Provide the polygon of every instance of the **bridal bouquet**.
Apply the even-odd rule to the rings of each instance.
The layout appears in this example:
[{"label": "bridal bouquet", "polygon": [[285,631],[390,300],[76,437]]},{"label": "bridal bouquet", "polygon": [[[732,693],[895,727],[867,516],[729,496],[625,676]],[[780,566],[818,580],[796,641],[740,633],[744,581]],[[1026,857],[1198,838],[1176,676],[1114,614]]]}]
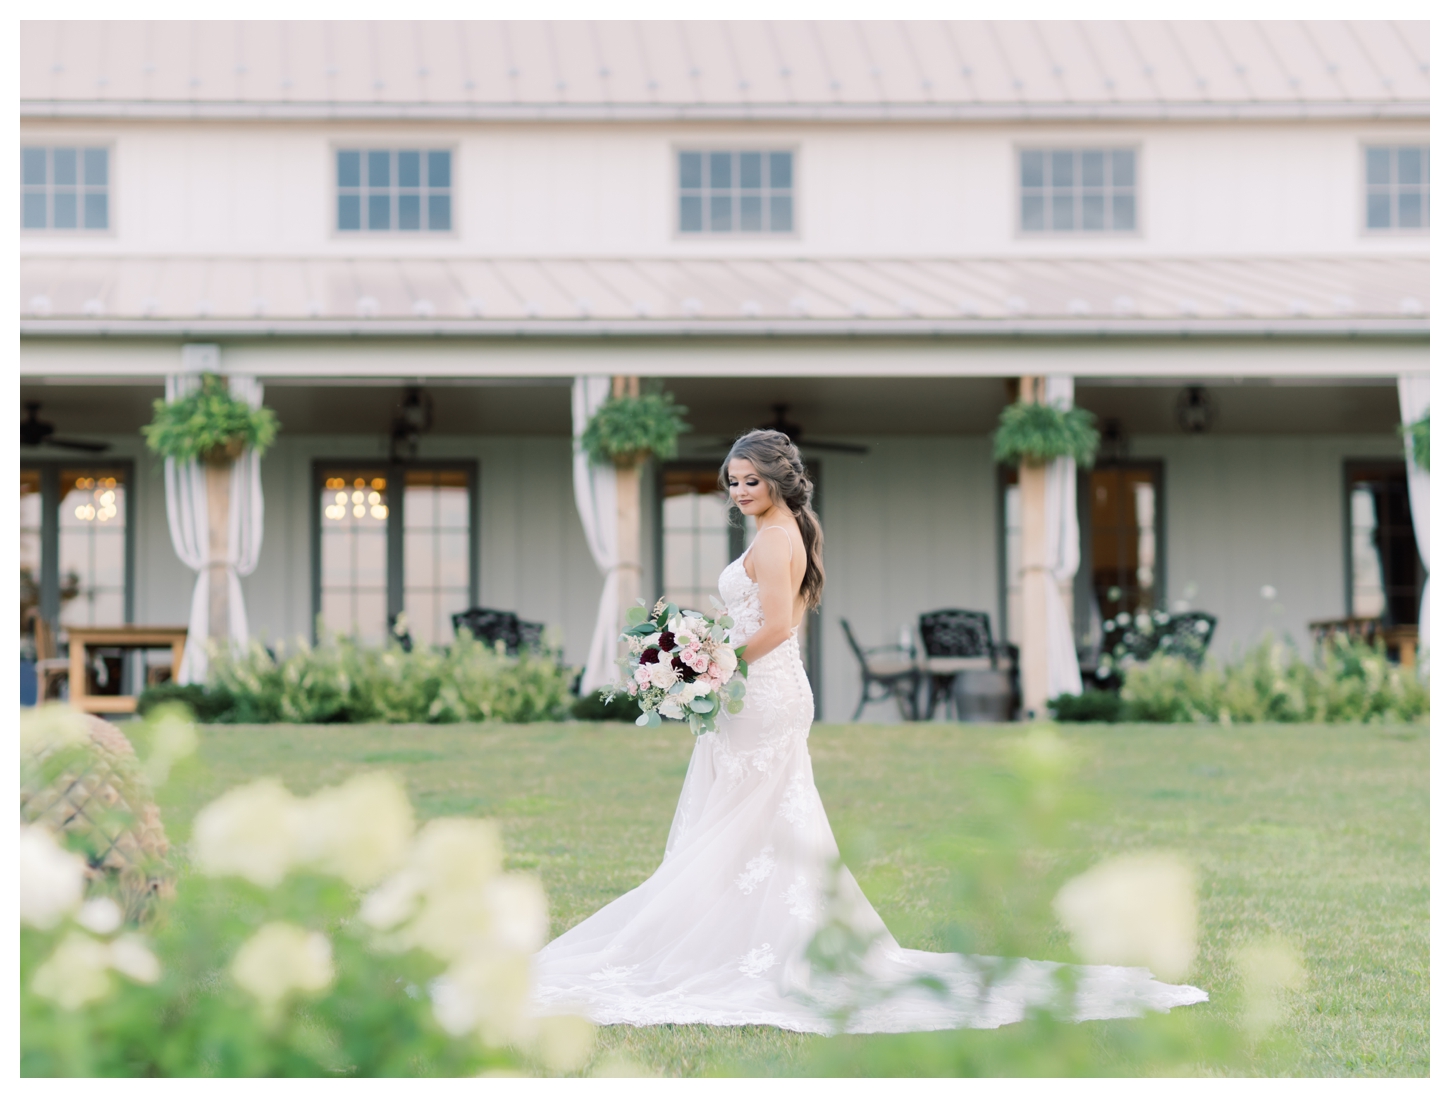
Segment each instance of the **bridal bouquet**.
[{"label": "bridal bouquet", "polygon": [[631,626],[621,636],[630,653],[619,661],[626,677],[620,689],[637,699],[643,712],[635,724],[647,727],[659,726],[661,719],[687,721],[696,736],[715,730],[717,718],[722,709],[732,714],[740,712],[744,705],[746,667],[740,657],[746,645],[730,646],[727,632],[733,623],[717,600],[710,599],[719,616],[712,619],[693,611],[684,611],[662,599],[650,611],[642,603],[626,613]]}]

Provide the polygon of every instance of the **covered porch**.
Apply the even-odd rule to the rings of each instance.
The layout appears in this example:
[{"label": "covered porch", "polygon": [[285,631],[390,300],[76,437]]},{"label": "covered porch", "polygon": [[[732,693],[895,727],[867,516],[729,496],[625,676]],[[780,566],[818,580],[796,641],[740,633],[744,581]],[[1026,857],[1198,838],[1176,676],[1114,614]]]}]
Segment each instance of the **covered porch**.
[{"label": "covered porch", "polygon": [[[1076,377],[1076,403],[1095,414],[1107,437],[1097,467],[1078,478],[1082,566],[1064,595],[1082,660],[1090,664],[1103,619],[1126,609],[1205,610],[1218,619],[1211,651],[1222,658],[1273,629],[1308,650],[1310,621],[1365,615],[1401,620],[1416,612],[1421,577],[1403,502],[1404,461],[1395,375],[1424,368],[1423,344],[1199,343],[927,344],[860,340],[527,345],[238,342],[221,347],[222,370],[259,376],[284,431],[261,465],[267,522],[259,566],[243,584],[254,635],[268,641],[314,636],[315,623],[380,642],[399,609],[417,641],[444,642],[451,614],[473,605],[503,609],[548,626],[570,663],[584,662],[602,580],[586,546],[573,495],[570,384],[581,373],[628,373],[656,379],[691,411],[678,459],[646,469],[641,512],[644,590],[700,602],[746,534],[730,523],[712,476],[731,438],[753,426],[788,423],[816,475],[827,548],[828,592],[806,647],[822,720],[848,720],[860,696],[859,673],[840,620],[868,647],[912,641],[920,613],[950,607],[986,612],[995,640],[1021,640],[1019,501],[1011,473],[992,462],[990,433],[1019,376],[1062,372]],[[39,446],[22,450],[22,588],[29,567],[35,604],[57,612],[60,625],[185,622],[193,577],[170,548],[159,467],[137,433],[181,355],[176,343],[44,343],[28,345],[21,401],[36,401],[57,435],[110,444],[98,455]],[[105,529],[76,516],[91,468],[118,479],[119,513]],[[868,706],[864,719],[897,720],[893,705]],[[418,430],[400,445],[395,436],[407,421]]]}]

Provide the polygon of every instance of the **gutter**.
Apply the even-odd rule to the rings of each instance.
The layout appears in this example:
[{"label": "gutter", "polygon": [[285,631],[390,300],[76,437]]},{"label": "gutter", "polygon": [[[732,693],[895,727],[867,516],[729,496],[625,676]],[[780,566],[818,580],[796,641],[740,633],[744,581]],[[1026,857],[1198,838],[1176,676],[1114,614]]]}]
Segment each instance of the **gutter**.
[{"label": "gutter", "polygon": [[1397,318],[1196,319],[1192,318],[950,319],[906,318],[866,322],[799,319],[714,320],[710,319],[664,320],[382,319],[184,319],[28,318],[20,321],[21,338],[395,338],[552,339],[737,337],[816,338],[1135,338],[1310,338],[1429,339],[1429,317]]},{"label": "gutter", "polygon": [[371,121],[536,123],[628,122],[786,122],[849,123],[900,122],[1239,121],[1430,120],[1430,105],[1427,100],[1373,101],[1070,103],[852,103],[672,104],[548,103],[532,104],[485,103],[283,102],[107,100],[23,100],[19,108],[22,120],[272,121],[306,122]]}]

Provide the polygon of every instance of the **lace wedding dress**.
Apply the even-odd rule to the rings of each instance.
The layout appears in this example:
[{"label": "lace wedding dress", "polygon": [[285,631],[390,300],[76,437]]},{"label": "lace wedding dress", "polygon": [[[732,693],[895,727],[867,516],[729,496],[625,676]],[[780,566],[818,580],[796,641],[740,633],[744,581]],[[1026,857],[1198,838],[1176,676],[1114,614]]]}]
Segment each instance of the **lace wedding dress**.
[{"label": "lace wedding dress", "polygon": [[[797,1031],[829,1033],[831,1025],[813,1001],[832,994],[812,972],[804,954],[834,890],[833,912],[874,942],[866,957],[867,978],[885,988],[930,975],[946,986],[946,994],[916,985],[856,1013],[848,1027],[851,1032],[902,1032],[965,1027],[988,1028],[1019,1020],[1030,1005],[1049,1002],[1055,988],[1052,962],[1013,961],[1003,977],[985,982],[978,967],[962,956],[903,949],[897,944],[847,869],[836,867],[838,850],[814,782],[807,741],[815,706],[794,630],[788,640],[750,665],[745,710],[697,739],[660,866],[650,878],[548,944],[535,957],[534,1009],[540,1013],[580,1012],[598,1024],[764,1024]],[[1074,1008],[1077,1019],[1126,1017],[1207,1000],[1203,990],[1157,982],[1146,969],[1082,966]],[[743,556],[725,567],[719,589],[734,624],[732,642],[742,644],[763,622],[757,586],[747,575]]]}]

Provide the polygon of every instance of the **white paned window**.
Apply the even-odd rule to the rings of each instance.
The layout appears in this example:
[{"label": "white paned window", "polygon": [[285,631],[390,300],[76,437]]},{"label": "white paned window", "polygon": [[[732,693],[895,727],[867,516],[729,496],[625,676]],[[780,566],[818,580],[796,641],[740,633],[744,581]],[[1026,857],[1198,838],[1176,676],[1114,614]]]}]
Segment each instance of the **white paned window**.
[{"label": "white paned window", "polygon": [[1132,149],[1093,148],[1089,149],[1029,149],[1020,151],[1020,229],[1025,233],[1061,233],[1134,232],[1138,228],[1136,154]]},{"label": "white paned window", "polygon": [[1430,158],[1428,145],[1409,145],[1405,146],[1370,146],[1365,149],[1366,216],[1365,225],[1368,230],[1428,230],[1430,223]]},{"label": "white paned window", "polygon": [[790,233],[795,231],[794,180],[793,152],[787,151],[705,151],[679,151],[678,156],[678,229],[681,234],[725,234]]},{"label": "white paned window", "polygon": [[452,231],[451,151],[447,150],[407,150],[343,149],[336,152],[336,227],[339,232],[429,232]]},{"label": "white paned window", "polygon": [[21,150],[21,228],[27,230],[74,231],[103,231],[109,229],[109,150],[103,147],[47,146],[23,146]]}]

